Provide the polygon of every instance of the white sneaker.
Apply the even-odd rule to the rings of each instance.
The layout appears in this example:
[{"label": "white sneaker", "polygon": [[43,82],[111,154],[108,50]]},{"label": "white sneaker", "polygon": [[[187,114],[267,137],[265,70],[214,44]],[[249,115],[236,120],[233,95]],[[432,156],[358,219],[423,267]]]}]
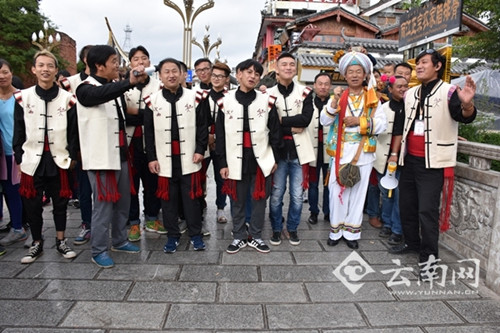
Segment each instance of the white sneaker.
[{"label": "white sneaker", "polygon": [[220,223],[227,223],[228,221],[226,217],[223,209],[217,209],[217,222]]}]

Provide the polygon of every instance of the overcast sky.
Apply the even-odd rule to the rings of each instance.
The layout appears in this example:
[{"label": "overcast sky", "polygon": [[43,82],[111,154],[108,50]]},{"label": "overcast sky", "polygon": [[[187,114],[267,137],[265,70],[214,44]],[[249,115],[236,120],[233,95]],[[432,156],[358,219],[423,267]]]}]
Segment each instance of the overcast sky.
[{"label": "overcast sky", "polygon": [[[124,30],[127,24],[132,28],[131,41],[132,46],[143,45],[148,49],[153,64],[157,64],[160,60],[166,57],[172,57],[182,60],[183,26],[181,16],[161,0],[74,0],[70,1],[54,0],[41,0],[40,5],[41,12],[51,20],[57,27],[75,40],[77,44],[77,54],[83,46],[90,44],[106,44],[108,39],[108,32],[105,22],[105,16],[109,21],[112,29],[118,41],[123,44],[125,40],[125,34]],[[211,43],[215,42],[219,34],[222,39],[220,50],[221,58],[227,59],[230,66],[234,67],[241,61],[251,57],[253,53],[261,20],[260,10],[264,9],[265,0],[215,0],[215,5],[210,9],[204,11],[196,17],[193,27],[193,33],[200,42],[205,32],[205,25],[210,25]],[[193,45],[192,52],[192,63],[198,58],[202,57],[202,52],[197,46]],[[194,7],[198,8],[208,0],[194,0]],[[184,11],[183,0],[173,0]],[[210,55],[211,60],[215,58],[215,49]]]}]

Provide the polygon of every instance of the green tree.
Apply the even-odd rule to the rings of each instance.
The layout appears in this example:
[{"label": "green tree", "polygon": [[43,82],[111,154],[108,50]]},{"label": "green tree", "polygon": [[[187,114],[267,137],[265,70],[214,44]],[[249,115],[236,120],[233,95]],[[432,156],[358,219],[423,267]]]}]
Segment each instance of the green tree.
[{"label": "green tree", "polygon": [[463,5],[463,11],[481,19],[486,19],[487,25],[491,30],[482,32],[473,36],[467,36],[459,37],[454,40],[454,54],[460,57],[466,57],[481,58],[495,62],[498,67],[500,64],[500,6],[498,0],[464,0]]},{"label": "green tree", "polygon": [[33,32],[37,32],[43,28],[43,22],[47,19],[39,13],[39,1],[35,0],[0,0],[0,56],[8,61],[12,65],[14,73],[22,78],[26,78],[30,76],[31,59],[37,50],[31,43],[31,36]]}]

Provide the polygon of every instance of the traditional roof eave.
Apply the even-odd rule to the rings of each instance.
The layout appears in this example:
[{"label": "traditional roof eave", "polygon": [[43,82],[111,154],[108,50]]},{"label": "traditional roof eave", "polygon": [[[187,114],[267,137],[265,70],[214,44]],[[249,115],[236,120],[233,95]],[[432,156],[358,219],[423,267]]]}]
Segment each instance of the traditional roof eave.
[{"label": "traditional roof eave", "polygon": [[342,17],[357,23],[363,27],[376,33],[380,30],[376,25],[365,19],[346,10],[341,7],[334,7],[334,8],[322,11],[312,14],[300,17],[288,23],[286,26],[287,29],[291,29],[295,28],[300,25],[300,26],[305,25],[316,22],[338,15]]}]

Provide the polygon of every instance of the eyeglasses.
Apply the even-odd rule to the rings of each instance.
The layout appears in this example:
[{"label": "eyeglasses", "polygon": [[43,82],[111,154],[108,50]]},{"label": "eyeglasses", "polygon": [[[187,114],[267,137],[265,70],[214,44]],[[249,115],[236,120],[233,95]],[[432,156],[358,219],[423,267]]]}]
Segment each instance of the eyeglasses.
[{"label": "eyeglasses", "polygon": [[221,75],[213,74],[210,76],[214,79],[218,79],[217,80],[226,78],[228,76],[224,75]]},{"label": "eyeglasses", "polygon": [[198,73],[204,73],[210,70],[210,67],[207,67],[203,68],[195,69],[195,72]]}]

